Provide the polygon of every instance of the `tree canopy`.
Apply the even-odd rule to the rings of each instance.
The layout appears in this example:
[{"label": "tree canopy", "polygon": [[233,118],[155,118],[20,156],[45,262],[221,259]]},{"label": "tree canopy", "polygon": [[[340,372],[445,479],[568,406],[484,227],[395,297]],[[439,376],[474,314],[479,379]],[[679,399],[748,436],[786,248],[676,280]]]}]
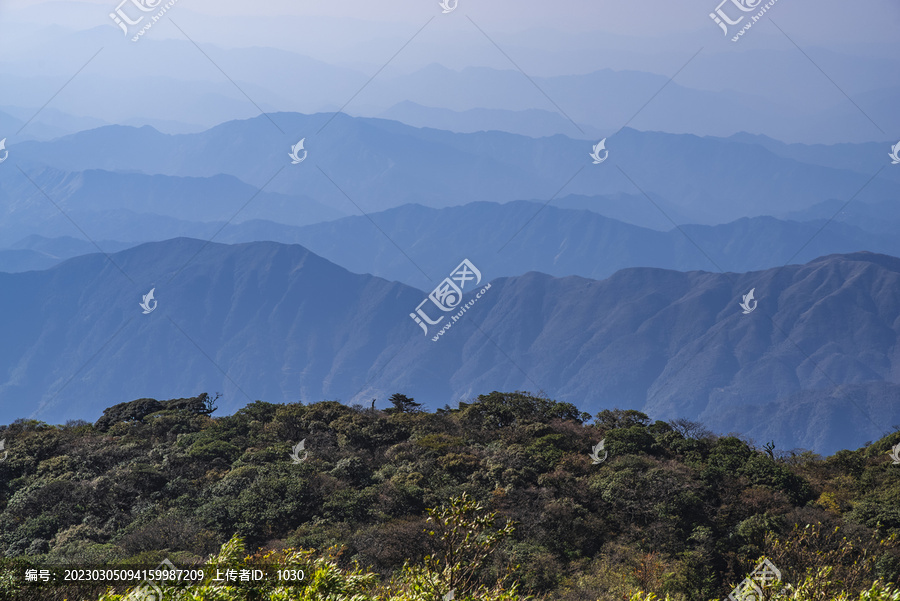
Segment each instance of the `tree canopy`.
[{"label": "tree canopy", "polygon": [[[130,561],[200,565],[228,545],[243,545],[252,556],[296,552],[287,559],[338,578],[358,578],[361,594],[400,599],[432,599],[444,583],[484,598],[517,599],[522,595],[566,601],[618,601],[638,593],[689,601],[724,598],[762,556],[773,558],[789,584],[801,588],[808,577],[857,597],[877,580],[895,584],[900,573],[900,471],[887,454],[900,440],[898,431],[862,449],[842,451],[830,457],[759,447],[734,436],[715,436],[696,423],[654,421],[639,410],[601,410],[595,420],[572,405],[522,392],[493,392],[433,413],[400,392],[391,398],[392,409],[381,411],[335,402],[279,404],[255,401],[232,415],[213,417],[214,400],[206,395],[166,401],[143,399],[110,407],[96,424],[77,422],[56,426],[25,419],[0,428],[8,455],[0,466],[0,598],[13,598],[4,572],[27,563],[118,565]],[[608,456],[597,464],[589,454],[602,439]],[[303,440],[302,461],[291,452]],[[475,569],[451,568],[458,559]]]}]

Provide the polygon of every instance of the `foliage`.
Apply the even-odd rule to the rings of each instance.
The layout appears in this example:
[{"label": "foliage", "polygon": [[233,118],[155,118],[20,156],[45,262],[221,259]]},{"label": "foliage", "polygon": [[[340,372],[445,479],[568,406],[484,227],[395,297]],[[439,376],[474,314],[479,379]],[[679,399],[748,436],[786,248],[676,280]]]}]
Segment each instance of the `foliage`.
[{"label": "foliage", "polygon": [[[306,566],[311,577],[302,590],[263,590],[271,599],[322,598],[328,594],[434,601],[456,586],[457,598],[512,599],[525,595],[562,601],[623,601],[639,591],[678,601],[722,599],[764,553],[773,559],[794,588],[811,579],[824,595],[858,597],[879,581],[894,588],[900,576],[900,470],[885,453],[900,440],[900,431],[857,451],[846,450],[825,459],[804,451],[784,453],[769,446],[759,449],[734,436],[718,437],[691,421],[655,422],[638,410],[602,410],[594,421],[572,405],[520,392],[494,392],[431,414],[400,392],[392,397],[393,410],[382,411],[327,401],[308,405],[254,402],[230,416],[212,417],[215,399],[205,395],[171,401],[143,399],[110,407],[96,425],[78,421],[58,427],[26,419],[0,428],[9,456],[0,465],[0,562],[0,599],[10,593],[9,567],[32,563],[120,565],[131,560],[154,564],[166,558],[183,565],[199,565],[223,545],[237,563],[279,562]],[[603,438],[609,455],[601,464],[593,464],[587,453]],[[208,584],[204,599],[224,599],[229,592]],[[289,454],[304,439],[306,459],[297,464]],[[263,551],[239,559],[249,548]]]},{"label": "foliage", "polygon": [[406,413],[419,411],[421,408],[421,403],[416,403],[414,399],[399,393],[394,393],[389,399],[393,406],[393,408],[388,411],[393,411],[401,413]]},{"label": "foliage", "polygon": [[[872,581],[872,575],[877,573],[877,564],[880,557],[890,557],[890,550],[896,546],[896,534],[886,538],[879,537],[877,533],[868,534],[865,530],[849,525],[827,526],[820,522],[802,527],[796,526],[782,538],[773,532],[767,533],[767,553],[777,565],[791,566],[797,578],[815,582],[815,588],[820,595],[834,595],[842,591],[860,591]],[[898,573],[889,575],[895,578]]]},{"label": "foliage", "polygon": [[879,581],[874,582],[871,586],[859,592],[858,596],[845,590],[840,590],[836,583],[831,580],[832,572],[830,568],[826,567],[806,577],[797,585],[787,585],[773,597],[773,601],[851,601],[855,599],[862,601],[900,601],[900,589],[888,586]]},{"label": "foliage", "polygon": [[211,415],[216,409],[215,402],[220,396],[210,399],[208,393],[203,392],[196,397],[159,401],[155,399],[144,398],[129,402],[118,404],[105,410],[102,416],[95,425],[98,430],[107,431],[114,425],[118,423],[133,421],[142,421],[147,417],[153,414],[164,411],[185,411],[198,415]]},{"label": "foliage", "polygon": [[446,590],[453,590],[465,595],[484,588],[483,581],[479,587],[479,577],[492,553],[504,539],[512,535],[515,527],[510,522],[500,529],[495,529],[496,513],[485,514],[483,505],[464,494],[459,497],[451,499],[449,503],[436,509],[429,508],[427,522],[430,528],[428,535],[438,537],[440,542],[438,553],[425,557],[425,564],[430,568],[432,573],[439,574]]}]

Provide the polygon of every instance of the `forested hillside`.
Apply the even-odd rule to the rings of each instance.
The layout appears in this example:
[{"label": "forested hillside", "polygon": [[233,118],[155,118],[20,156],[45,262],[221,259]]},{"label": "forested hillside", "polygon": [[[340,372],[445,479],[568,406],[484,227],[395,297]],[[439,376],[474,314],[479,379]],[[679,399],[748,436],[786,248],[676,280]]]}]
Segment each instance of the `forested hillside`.
[{"label": "forested hillside", "polygon": [[[409,316],[424,300],[423,290],[348,270],[300,246],[266,242],[230,245],[183,238],[141,245],[107,256],[98,253],[76,257],[45,271],[0,275],[0,330],[7,334],[0,356],[0,424],[25,416],[56,423],[72,419],[97,419],[104,408],[127,399],[181,397],[185,390],[221,390],[221,412],[231,414],[253,400],[312,403],[329,398],[364,404],[402,390],[431,410],[484,391],[533,389],[592,413],[625,405],[666,421],[682,418],[703,422],[715,432],[739,432],[785,449],[804,447],[825,455],[883,437],[890,425],[900,423],[900,358],[895,347],[900,334],[900,258],[866,252],[823,257],[809,263],[740,274],[629,268],[600,281],[533,273],[494,279],[485,268],[480,285],[462,291],[470,301],[490,288],[466,313],[465,323],[439,336],[437,326],[425,333]],[[739,302],[752,289],[760,307],[751,315],[742,313]],[[141,313],[140,300],[152,289],[160,305],[150,314]],[[461,264],[454,258],[444,273]]]},{"label": "forested hillside", "polygon": [[[733,437],[715,435],[696,422],[657,422],[634,410],[605,410],[593,417],[568,404],[520,393],[493,393],[430,414],[401,393],[363,408],[329,401],[306,405],[254,402],[229,417],[214,417],[215,400],[207,395],[170,401],[142,399],[110,408],[97,423],[75,422],[57,426],[23,419],[1,429],[0,474],[0,557],[0,598],[76,599],[78,593],[62,589],[14,591],[22,584],[9,574],[21,566],[157,564],[166,558],[179,566],[200,565],[213,555],[249,565],[267,558],[317,574],[292,591],[195,592],[188,599],[438,599],[452,589],[457,599],[518,599],[527,596],[565,601],[613,601],[648,592],[688,601],[724,598],[766,555],[795,589],[812,575],[816,596],[791,598],[830,599],[843,592],[855,597],[878,581],[895,586],[900,576],[900,468],[888,454],[900,441],[899,431],[861,449],[841,451],[826,459],[805,451],[784,452]],[[479,534],[462,546],[453,534]],[[463,561],[470,572],[453,572],[453,561]],[[96,600],[105,588],[89,590]]]}]

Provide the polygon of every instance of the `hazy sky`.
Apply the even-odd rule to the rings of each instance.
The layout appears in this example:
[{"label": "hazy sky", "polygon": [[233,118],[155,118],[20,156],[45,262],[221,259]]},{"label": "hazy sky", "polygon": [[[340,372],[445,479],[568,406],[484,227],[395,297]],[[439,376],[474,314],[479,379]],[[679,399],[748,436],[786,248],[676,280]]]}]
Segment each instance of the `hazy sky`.
[{"label": "hazy sky", "polygon": [[[505,23],[514,27],[543,25],[588,30],[604,30],[639,35],[647,35],[679,29],[694,29],[698,27],[697,17],[704,18],[717,2],[704,0],[648,0],[627,2],[623,0],[557,0],[550,2],[495,0],[488,2],[473,0],[460,0],[459,9],[497,23]],[[182,0],[180,5],[207,15],[280,15],[349,17],[377,21],[402,21],[417,23],[423,15],[433,14],[437,0],[391,0],[387,2],[373,2],[369,0],[312,1],[306,0]],[[824,38],[838,33],[845,38],[861,40],[882,37],[887,40],[896,29],[900,15],[900,4],[892,0],[877,0],[866,2],[864,10],[858,3],[835,0],[782,0],[777,5],[780,18],[787,23],[802,21]],[[106,0],[83,0],[76,2],[21,0],[4,0],[0,7],[14,9],[37,6],[44,10],[49,21],[62,23],[63,19],[54,19],[53,15],[61,5],[94,4],[102,9],[117,3]]]},{"label": "hazy sky", "polygon": [[[338,91],[324,99],[304,103],[304,91],[329,85],[337,91],[349,76],[341,68],[364,78],[377,74],[377,81],[347,109],[374,114],[388,107],[372,104],[377,85],[436,63],[457,71],[473,66],[522,71],[536,77],[594,73],[605,69],[645,71],[668,78],[677,73],[676,83],[693,89],[744,94],[744,102],[777,110],[779,104],[823,110],[850,104],[845,92],[873,112],[884,112],[900,92],[900,58],[896,51],[896,32],[900,30],[900,1],[874,0],[864,5],[834,0],[779,0],[739,43],[732,43],[709,17],[721,0],[556,0],[552,2],[459,0],[455,11],[443,15],[437,0],[327,0],[179,0],[138,45],[126,40],[109,17],[122,0],[39,1],[33,0],[0,0],[0,90],[0,107],[39,107],[101,47],[103,51],[49,107],[110,122],[127,122],[127,116],[164,118],[140,108],[151,78],[204,81],[222,88],[203,92],[216,95],[217,114],[206,120],[174,110],[179,97],[160,97],[158,105],[173,106],[172,121],[208,125],[221,119],[246,117],[256,110],[191,43],[226,49],[273,48],[282,54],[244,52],[240,58],[207,50],[270,111],[289,106],[306,111],[332,110],[344,103],[350,92]],[[331,80],[310,80],[300,91],[285,85],[286,73],[307,57],[338,67]],[[105,85],[108,108],[95,109],[76,102],[90,99],[79,86],[99,90]],[[617,89],[584,89],[584,95],[617,94]],[[276,98],[290,89],[292,103]],[[535,107],[555,110],[539,97]],[[877,130],[860,134],[882,138]],[[221,99],[230,95],[237,109]],[[794,46],[799,45],[815,64]]]},{"label": "hazy sky", "polygon": [[[730,42],[708,16],[722,0],[627,0],[557,0],[550,2],[499,0],[458,0],[457,10],[443,15],[437,0],[391,0],[385,3],[368,0],[253,0],[179,0],[146,39],[184,39],[185,33],[196,42],[234,48],[264,46],[287,50],[334,64],[366,70],[378,69],[404,44],[411,44],[390,63],[393,70],[409,71],[434,62],[457,69],[475,65],[509,69],[512,57],[531,75],[586,73],[602,68],[646,70],[669,75],[683,63],[683,52],[691,53],[702,47],[704,56],[767,49],[795,52],[794,42],[808,49],[821,48],[853,55],[896,60],[896,32],[900,30],[900,1],[876,0],[866,3],[865,11],[856,3],[833,0],[778,0],[760,24],[737,44]],[[72,30],[117,30],[109,16],[121,0],[40,1],[32,0],[0,0],[0,65],[29,50],[52,25]],[[61,47],[48,50],[64,52],[65,36],[53,35],[46,40]],[[716,87],[715,73],[711,73],[703,87]],[[897,73],[884,73],[884,79],[897,79]],[[494,43],[510,56],[503,56]]]},{"label": "hazy sky", "polygon": [[[719,33],[707,15],[718,5],[718,0],[645,0],[641,1],[609,0],[556,0],[549,2],[498,0],[459,0],[458,9],[449,15],[441,15],[437,0],[391,0],[387,2],[374,2],[370,0],[260,0],[246,1],[224,0],[180,0],[176,7],[185,19],[188,13],[197,13],[214,19],[230,17],[329,17],[419,26],[431,16],[440,16],[465,28],[467,15],[497,32],[541,28],[647,37],[683,33],[712,34],[708,39],[715,42]],[[900,3],[895,0],[874,0],[861,4],[840,0],[779,0],[769,13],[782,27],[806,42],[825,45],[853,43],[895,45],[900,23]],[[54,23],[65,26],[88,27],[94,11],[98,24],[106,22],[106,15],[118,2],[114,0],[83,0],[79,2],[20,0],[0,1],[0,19],[10,12],[25,11],[32,19],[48,24]],[[202,32],[207,41],[239,45],[243,41],[211,28]],[[246,31],[247,40],[266,40],[266,31]]]}]

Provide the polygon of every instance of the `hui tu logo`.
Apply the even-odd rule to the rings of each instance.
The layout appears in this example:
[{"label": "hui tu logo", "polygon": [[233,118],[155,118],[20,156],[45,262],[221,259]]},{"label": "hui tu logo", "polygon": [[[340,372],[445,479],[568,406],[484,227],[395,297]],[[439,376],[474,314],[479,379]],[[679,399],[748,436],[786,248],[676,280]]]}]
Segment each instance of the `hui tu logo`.
[{"label": "hui tu logo", "polygon": [[[163,18],[163,17],[179,0],[168,0],[164,5],[162,0],[123,0],[118,5],[113,13],[108,14],[112,21],[122,30],[126,37],[133,33],[132,42],[138,42],[144,34]],[[122,8],[129,3],[134,7],[130,10],[131,16]],[[140,25],[140,29],[135,32],[131,32],[129,28]],[[146,18],[147,22],[141,25]]]},{"label": "hui tu logo", "polygon": [[124,5],[130,2],[140,11],[146,13],[153,12],[163,0],[123,0],[109,16],[123,31],[126,37],[129,35],[128,26],[139,25],[145,16],[141,16],[134,20],[127,15],[123,9]]},{"label": "hui tu logo", "polygon": [[454,11],[458,5],[458,0],[442,0],[438,3],[442,9],[442,14],[447,14]]},{"label": "hui tu logo", "polygon": [[[163,597],[163,592],[157,582],[148,579],[131,591],[127,596],[123,598],[123,601],[162,601]],[[159,564],[155,570],[150,570],[151,573],[162,575],[166,572],[172,573],[177,570],[176,566],[168,559]],[[160,579],[165,581],[165,578]]]},{"label": "hui tu logo", "polygon": [[723,31],[726,36],[729,34],[728,25],[736,25],[745,19],[743,15],[734,20],[728,16],[722,7],[730,1],[738,10],[746,13],[754,11],[763,0],[723,0],[709,16]]},{"label": "hui tu logo", "polygon": [[131,591],[124,599],[124,601],[161,601],[163,598],[163,593],[155,581],[146,581]]},{"label": "hui tu logo", "polygon": [[[900,465],[900,442],[894,446],[889,454],[892,460],[892,465]],[[2,450],[2,441],[0,441],[0,450]]]},{"label": "hui tu logo", "polygon": [[[297,145],[292,146],[291,152],[289,156],[292,160],[292,164],[296,165],[304,161],[307,157],[307,152],[304,148],[305,137],[296,144]],[[302,156],[299,155],[302,150]]]},{"label": "hui tu logo", "polygon": [[3,454],[2,458],[0,458],[0,462],[2,462],[6,460],[8,456],[8,451],[5,450],[5,445],[6,441],[7,440],[4,439],[0,440],[0,450]]},{"label": "hui tu logo", "polygon": [[[415,313],[410,313],[410,317],[422,328],[424,333],[428,335],[428,326],[438,324],[447,316],[443,315],[436,319],[432,319],[422,307],[429,301],[442,312],[451,312],[460,307],[464,290],[470,281],[474,281],[474,286],[479,285],[482,279],[482,273],[466,258],[448,277],[444,279],[416,308]],[[468,309],[472,307],[492,285],[487,283],[476,295],[473,299],[460,308],[456,314],[450,316],[451,321],[447,322],[431,340],[436,342]]]},{"label": "hui tu logo", "polygon": [[6,138],[0,140],[0,164],[7,160],[9,153],[6,149],[5,145],[6,141]]},{"label": "hui tu logo", "polygon": [[743,296],[742,301],[739,305],[743,310],[743,314],[749,314],[753,312],[757,307],[758,301],[754,300],[754,296],[755,288],[753,288],[749,293]]},{"label": "hui tu logo", "polygon": [[764,558],[757,566],[750,575],[746,578],[731,592],[727,598],[730,601],[762,601],[765,597],[764,590],[772,588],[776,583],[781,581],[782,575],[776,566],[769,560]]},{"label": "hui tu logo", "polygon": [[[607,160],[609,153],[605,146],[606,138],[604,138],[597,144],[592,147],[592,151],[589,155],[593,160],[593,164],[600,164]],[[605,153],[601,157],[600,154],[601,152]]]},{"label": "hui tu logo", "polygon": [[[889,156],[892,160],[892,164],[897,165],[895,164],[900,164],[900,142],[892,147],[892,150]],[[0,149],[2,149],[2,142],[0,142]]]},{"label": "hui tu logo", "polygon": [[[309,452],[305,451],[305,447],[306,439],[302,439],[292,450],[292,452],[290,455],[291,459],[294,464],[299,464],[303,462],[308,458]],[[302,451],[304,454],[301,459],[300,454]]]},{"label": "hui tu logo", "polygon": [[[592,452],[588,455],[592,460],[592,464],[596,465],[601,463],[607,459],[608,453],[605,449],[605,439],[602,439],[598,444],[593,447]],[[604,452],[602,458],[599,456],[600,452]]]},{"label": "hui tu logo", "polygon": [[155,287],[146,294],[142,296],[142,301],[139,306],[143,309],[143,314],[150,314],[158,307],[158,302],[154,298]]}]

